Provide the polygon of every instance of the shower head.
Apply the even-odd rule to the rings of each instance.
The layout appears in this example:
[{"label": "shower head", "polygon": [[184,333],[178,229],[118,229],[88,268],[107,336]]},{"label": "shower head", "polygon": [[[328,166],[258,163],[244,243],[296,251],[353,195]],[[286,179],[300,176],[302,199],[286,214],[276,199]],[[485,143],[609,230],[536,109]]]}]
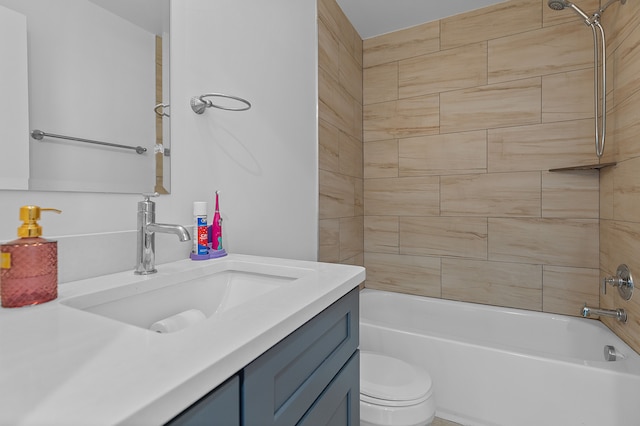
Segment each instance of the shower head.
[{"label": "shower head", "polygon": [[548,5],[551,9],[556,10],[562,10],[566,7],[568,6],[567,1],[565,0],[548,0]]},{"label": "shower head", "polygon": [[568,7],[582,17],[587,25],[592,25],[591,18],[580,8],[574,4],[567,0],[548,0],[548,5],[551,9],[556,10],[562,10]]}]

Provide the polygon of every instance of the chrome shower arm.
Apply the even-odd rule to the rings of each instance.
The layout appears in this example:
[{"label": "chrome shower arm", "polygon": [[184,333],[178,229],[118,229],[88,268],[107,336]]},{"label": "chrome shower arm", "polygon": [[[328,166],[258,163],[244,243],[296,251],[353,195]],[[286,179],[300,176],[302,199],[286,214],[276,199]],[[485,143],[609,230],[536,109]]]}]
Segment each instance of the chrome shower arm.
[{"label": "chrome shower arm", "polygon": [[568,6],[576,13],[583,18],[586,25],[592,25],[592,18],[587,15],[583,10],[574,4],[569,2],[568,1]]}]

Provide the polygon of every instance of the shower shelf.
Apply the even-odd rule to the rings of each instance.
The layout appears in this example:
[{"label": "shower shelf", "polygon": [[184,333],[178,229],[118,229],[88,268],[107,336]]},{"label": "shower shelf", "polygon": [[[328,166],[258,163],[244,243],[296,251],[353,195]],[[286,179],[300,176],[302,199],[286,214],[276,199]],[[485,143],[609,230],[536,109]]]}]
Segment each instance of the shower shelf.
[{"label": "shower shelf", "polygon": [[557,168],[549,169],[549,172],[560,172],[564,171],[585,170],[599,170],[603,168],[614,166],[618,163],[615,162],[610,162],[608,163],[604,163],[585,165]]}]

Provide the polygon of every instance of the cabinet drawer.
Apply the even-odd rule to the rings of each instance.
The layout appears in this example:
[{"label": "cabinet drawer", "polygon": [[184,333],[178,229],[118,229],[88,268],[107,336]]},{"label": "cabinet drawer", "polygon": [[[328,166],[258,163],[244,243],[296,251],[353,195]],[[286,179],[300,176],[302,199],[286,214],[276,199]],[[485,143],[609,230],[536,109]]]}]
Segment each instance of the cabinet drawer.
[{"label": "cabinet drawer", "polygon": [[359,351],[357,351],[329,385],[314,404],[297,426],[360,426],[359,403]]},{"label": "cabinet drawer", "polygon": [[355,352],[359,343],[358,324],[359,318],[358,289],[356,288],[319,314],[269,350],[245,368],[242,388],[244,420],[245,426],[263,426],[274,425],[289,426],[297,424],[314,402]]}]

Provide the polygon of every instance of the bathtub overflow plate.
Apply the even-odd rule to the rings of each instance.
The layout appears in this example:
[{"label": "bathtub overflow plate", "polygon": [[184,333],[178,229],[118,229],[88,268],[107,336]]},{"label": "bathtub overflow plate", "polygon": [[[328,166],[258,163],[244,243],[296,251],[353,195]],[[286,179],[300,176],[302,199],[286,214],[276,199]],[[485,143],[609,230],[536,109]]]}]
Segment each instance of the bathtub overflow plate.
[{"label": "bathtub overflow plate", "polygon": [[604,348],[604,357],[606,361],[616,361],[617,356],[616,351],[614,346],[610,345],[605,345]]}]

